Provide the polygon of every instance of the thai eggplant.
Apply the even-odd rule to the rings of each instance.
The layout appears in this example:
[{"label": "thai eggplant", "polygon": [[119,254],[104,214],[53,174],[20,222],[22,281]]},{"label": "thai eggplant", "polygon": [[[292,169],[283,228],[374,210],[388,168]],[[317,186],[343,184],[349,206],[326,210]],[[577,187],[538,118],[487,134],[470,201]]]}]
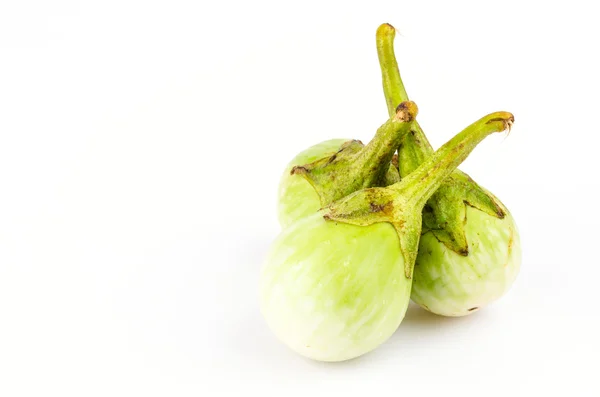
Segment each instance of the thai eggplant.
[{"label": "thai eggplant", "polygon": [[[478,143],[491,133],[503,131],[513,123],[513,115],[507,112],[497,112],[480,119],[459,133],[402,180],[389,186],[362,189],[335,201],[326,207],[293,223],[283,230],[272,245],[263,266],[260,281],[261,311],[273,333],[291,349],[304,356],[321,361],[341,361],[360,356],[374,349],[390,337],[404,317],[410,298],[414,262],[417,255],[421,230],[423,206],[444,180],[468,155]],[[404,129],[414,128],[417,109],[413,102],[403,102],[397,108],[397,113],[404,112],[404,116],[400,118]]]},{"label": "thai eggplant", "polygon": [[[423,224],[418,255],[416,259],[412,292],[412,300],[424,308],[434,313],[446,316],[461,316],[470,314],[500,297],[509,289],[519,272],[521,261],[521,248],[518,230],[512,215],[497,197],[471,179],[467,174],[456,169],[444,182],[426,203],[423,212]],[[390,24],[383,24],[378,28],[376,38],[378,55],[381,68],[383,85],[388,111],[392,114],[396,105],[409,99],[399,72],[393,45],[395,30]],[[433,154],[433,150],[419,125],[415,121],[410,132],[402,141],[399,148],[399,173],[401,178],[406,178]]]}]

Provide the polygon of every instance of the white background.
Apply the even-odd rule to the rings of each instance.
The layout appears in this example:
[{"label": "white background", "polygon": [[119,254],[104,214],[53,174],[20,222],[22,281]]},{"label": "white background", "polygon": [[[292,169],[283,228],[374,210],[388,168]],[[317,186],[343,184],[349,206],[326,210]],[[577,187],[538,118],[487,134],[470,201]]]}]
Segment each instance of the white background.
[{"label": "white background", "polygon": [[[339,2],[195,1],[0,1],[0,396],[201,396],[244,395],[255,390],[264,396],[377,395],[463,396],[548,395],[593,396],[600,392],[597,377],[600,329],[598,315],[600,264],[598,257],[598,113],[600,28],[591,1],[442,1]],[[285,164],[299,151],[322,140],[339,137],[368,140],[387,117],[375,47],[375,29],[385,21],[397,26],[396,51],[408,92],[420,107],[419,121],[436,148],[476,118],[501,109],[516,114],[512,134],[487,138],[461,168],[503,200],[518,221],[524,250],[522,271],[512,290],[502,300],[469,318],[442,319],[412,307],[395,335],[376,351],[348,363],[320,364],[299,357],[278,342],[264,324],[257,305],[257,277],[266,250],[279,231],[275,210],[277,182]]]}]

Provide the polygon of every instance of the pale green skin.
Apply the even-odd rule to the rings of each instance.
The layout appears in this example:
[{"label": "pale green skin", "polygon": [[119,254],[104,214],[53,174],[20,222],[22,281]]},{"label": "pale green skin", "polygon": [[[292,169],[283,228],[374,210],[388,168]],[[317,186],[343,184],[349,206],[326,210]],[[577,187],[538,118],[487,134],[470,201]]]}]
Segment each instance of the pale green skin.
[{"label": "pale green skin", "polygon": [[335,154],[345,142],[350,141],[350,139],[331,139],[315,145],[307,149],[300,153],[289,163],[281,177],[278,191],[279,195],[278,206],[278,218],[282,228],[286,228],[297,220],[314,213],[321,208],[321,204],[319,196],[307,179],[300,175],[290,173],[293,167],[303,165]]},{"label": "pale green skin", "polygon": [[293,350],[306,357],[321,361],[342,361],[360,356],[374,349],[390,337],[402,321],[410,299],[411,281],[404,276],[404,263],[397,232],[390,223],[379,223],[368,226],[357,226],[324,220],[320,213],[314,213],[285,228],[272,245],[261,274],[261,310],[269,326],[278,338]]},{"label": "pale green skin", "polygon": [[518,231],[512,215],[506,209],[506,215],[502,220],[467,205],[465,231],[469,249],[468,256],[461,256],[438,241],[432,233],[426,233],[421,237],[418,256],[415,264],[411,299],[425,309],[437,314],[447,316],[462,316],[470,314],[501,297],[511,286],[519,273],[521,262],[521,245]]}]

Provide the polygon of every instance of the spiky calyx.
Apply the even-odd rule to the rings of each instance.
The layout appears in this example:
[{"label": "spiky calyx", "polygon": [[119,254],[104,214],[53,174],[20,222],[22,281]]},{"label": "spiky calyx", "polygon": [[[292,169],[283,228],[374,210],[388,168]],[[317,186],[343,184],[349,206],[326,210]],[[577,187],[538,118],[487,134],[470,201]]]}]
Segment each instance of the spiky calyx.
[{"label": "spiky calyx", "polygon": [[465,256],[469,255],[468,243],[465,232],[467,205],[496,218],[502,219],[507,215],[498,199],[482,188],[466,174],[457,170],[451,174],[426,204],[423,211],[423,233],[431,232],[437,240],[444,244],[447,248],[460,255]]},{"label": "spiky calyx", "polygon": [[[278,194],[278,219],[282,228],[286,228],[298,220],[316,212],[322,207],[319,196],[307,180],[297,175],[290,174],[293,167],[313,162],[319,159],[333,155],[338,151],[344,143],[352,140],[347,138],[338,138],[321,142],[306,149],[299,153],[289,162],[281,176],[279,183]],[[397,179],[399,179],[397,167],[395,173]],[[393,173],[393,168],[390,167]]]}]

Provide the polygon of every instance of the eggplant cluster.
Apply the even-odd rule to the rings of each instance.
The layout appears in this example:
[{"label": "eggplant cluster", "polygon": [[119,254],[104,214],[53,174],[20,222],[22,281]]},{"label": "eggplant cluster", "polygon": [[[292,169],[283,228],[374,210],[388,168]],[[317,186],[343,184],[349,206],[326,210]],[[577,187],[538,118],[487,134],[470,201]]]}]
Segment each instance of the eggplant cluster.
[{"label": "eggplant cluster", "polygon": [[437,150],[433,150],[417,121],[418,106],[409,100],[400,77],[393,46],[395,31],[391,25],[383,24],[377,29],[376,42],[389,118],[378,129],[372,140],[367,144],[351,139],[335,139],[322,142],[303,151],[288,164],[280,181],[278,215],[283,230],[272,244],[262,269],[260,290],[261,310],[270,328],[281,341],[299,354],[320,361],[342,361],[360,356],[378,347],[394,333],[403,319],[411,299],[424,309],[443,316],[469,315],[502,296],[509,288],[518,274],[521,261],[520,240],[515,222],[509,211],[496,197],[457,168],[483,139],[493,133],[509,131],[515,119],[511,113],[503,111],[491,113],[469,125]]}]

